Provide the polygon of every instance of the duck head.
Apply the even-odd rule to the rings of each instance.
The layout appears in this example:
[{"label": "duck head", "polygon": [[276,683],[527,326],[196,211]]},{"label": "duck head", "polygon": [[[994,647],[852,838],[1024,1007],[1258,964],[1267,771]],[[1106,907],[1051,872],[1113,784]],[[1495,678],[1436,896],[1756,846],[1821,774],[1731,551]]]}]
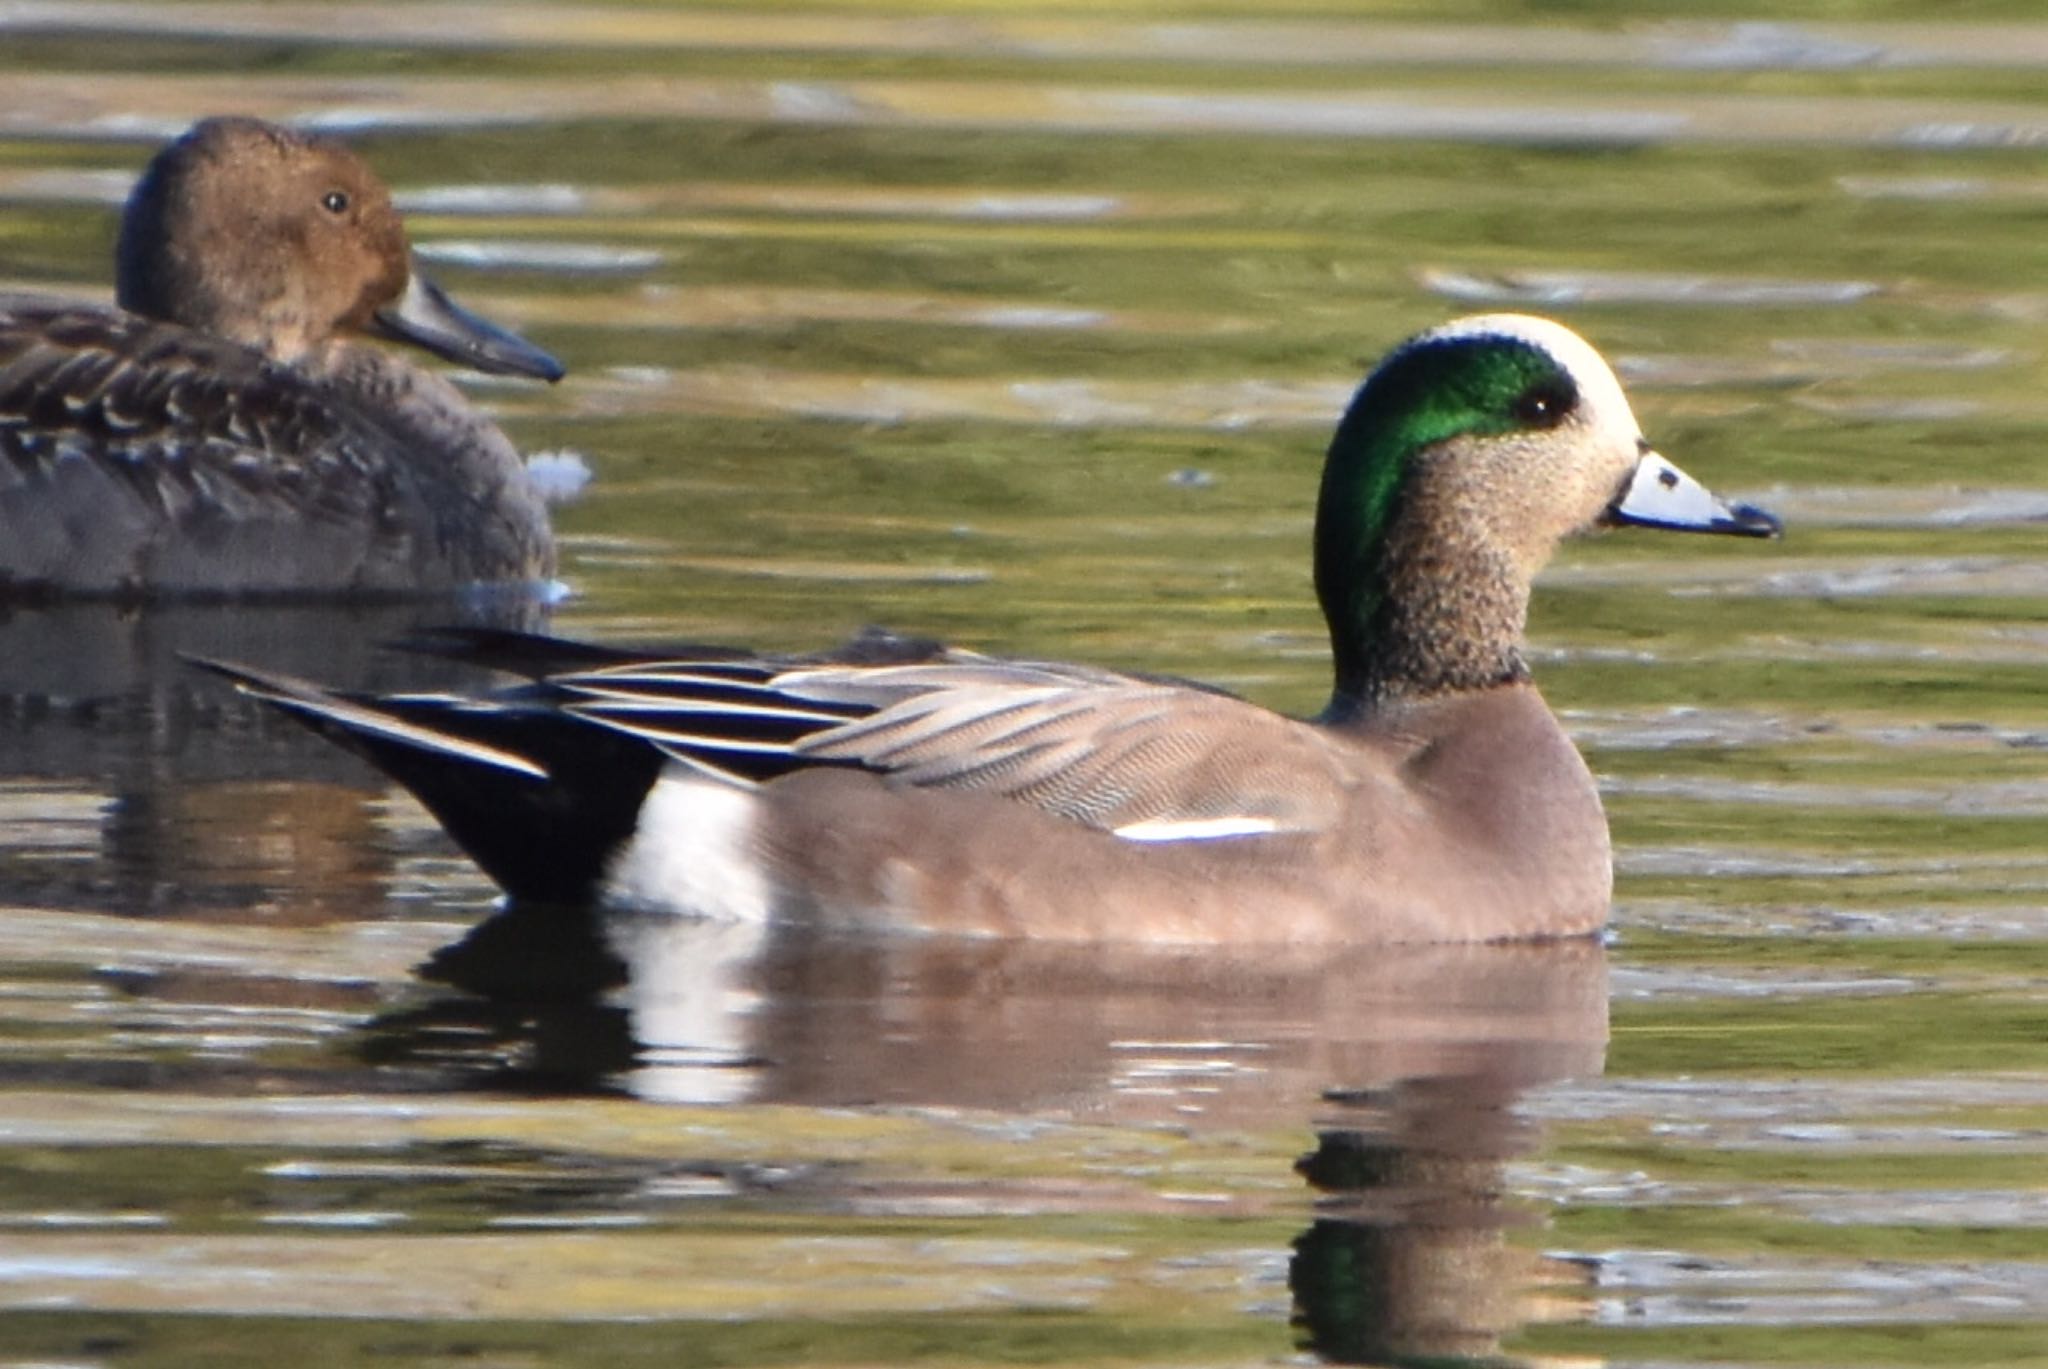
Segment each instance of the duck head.
[{"label": "duck head", "polygon": [[463,309],[417,271],[389,191],[361,159],[341,144],[251,118],[225,117],[204,120],[155,156],[126,204],[117,252],[117,298],[126,310],[238,341],[284,363],[296,362],[340,332],[373,332],[413,343],[439,356],[477,369],[556,380],[564,373],[559,361],[527,341]]},{"label": "duck head", "polygon": [[1649,445],[1611,368],[1591,345],[1563,325],[1535,317],[1501,314],[1460,319],[1406,341],[1386,357],[1356,393],[1328,451],[1316,522],[1315,568],[1318,593],[1331,629],[1337,676],[1335,712],[1387,697],[1486,687],[1527,678],[1520,648],[1531,583],[1562,538],[1600,526],[1626,525],[1749,536],[1777,536],[1778,520],[1758,508],[1726,504]]}]

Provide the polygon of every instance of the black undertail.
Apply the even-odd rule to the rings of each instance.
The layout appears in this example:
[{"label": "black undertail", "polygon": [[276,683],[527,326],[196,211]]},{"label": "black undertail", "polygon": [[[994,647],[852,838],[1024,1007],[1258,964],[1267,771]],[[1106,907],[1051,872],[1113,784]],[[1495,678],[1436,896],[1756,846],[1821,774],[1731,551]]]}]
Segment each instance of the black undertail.
[{"label": "black undertail", "polygon": [[450,628],[424,633],[401,646],[526,677],[530,682],[470,701],[437,694],[376,696],[329,691],[305,681],[212,661],[196,661],[359,756],[414,794],[472,859],[516,900],[584,904],[596,895],[613,856],[634,834],[642,804],[665,768],[681,759],[742,784],[766,781],[800,767],[859,763],[798,756],[796,745],[815,732],[863,717],[873,705],[793,700],[778,694],[773,678],[788,666],[818,663],[871,665],[920,663],[944,653],[937,643],[870,630],[831,651],[812,656],[761,658],[723,647],[610,648],[497,629]]},{"label": "black undertail", "polygon": [[657,748],[630,736],[594,727],[546,707],[464,712],[384,700],[379,706],[437,729],[502,748],[534,761],[548,773],[546,779],[461,760],[351,729],[336,721],[299,713],[313,728],[357,753],[412,793],[430,811],[467,855],[513,898],[524,901],[583,904],[595,897],[611,857],[634,833],[640,808],[667,760]]}]

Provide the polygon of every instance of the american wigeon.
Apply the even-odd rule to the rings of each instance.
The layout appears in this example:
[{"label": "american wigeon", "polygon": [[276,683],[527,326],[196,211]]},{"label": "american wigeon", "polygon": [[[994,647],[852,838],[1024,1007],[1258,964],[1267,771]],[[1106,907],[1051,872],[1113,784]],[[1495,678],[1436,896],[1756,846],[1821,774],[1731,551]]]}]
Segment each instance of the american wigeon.
[{"label": "american wigeon", "polygon": [[0,590],[126,595],[401,595],[481,582],[543,581],[554,572],[553,542],[545,507],[511,443],[446,381],[355,337],[368,332],[403,340],[477,369],[557,380],[563,369],[548,353],[460,308],[414,268],[403,226],[383,183],[346,147],[251,118],[210,118],[155,156],[126,203],[117,253],[117,309],[23,295],[0,296]]},{"label": "american wigeon", "polygon": [[1602,925],[1612,889],[1609,832],[1591,773],[1529,679],[1521,643],[1532,578],[1564,536],[1604,523],[1769,537],[1779,526],[1766,512],[1723,503],[1648,446],[1614,375],[1591,345],[1553,321],[1499,314],[1456,321],[1400,345],[1359,389],[1328,450],[1315,529],[1315,578],[1336,658],[1333,697],[1319,717],[1299,721],[1188,682],[885,642],[811,659],[708,650],[661,656],[524,637],[469,634],[452,645],[532,677],[528,684],[484,699],[340,696],[294,680],[229,669],[245,689],[297,715],[410,787],[485,870],[515,897],[611,902],[735,919],[794,918],[966,934],[1195,943],[1491,940],[1586,933]]}]

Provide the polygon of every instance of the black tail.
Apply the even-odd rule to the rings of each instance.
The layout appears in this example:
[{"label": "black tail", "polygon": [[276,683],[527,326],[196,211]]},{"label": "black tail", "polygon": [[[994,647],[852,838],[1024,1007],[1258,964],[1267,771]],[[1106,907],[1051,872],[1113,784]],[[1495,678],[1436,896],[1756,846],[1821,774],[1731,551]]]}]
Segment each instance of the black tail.
[{"label": "black tail", "polygon": [[654,746],[624,733],[584,723],[518,691],[479,701],[432,695],[367,696],[332,692],[303,680],[195,658],[191,663],[232,681],[241,691],[286,711],[313,730],[355,753],[413,793],[461,847],[490,877],[516,899],[562,903],[584,903],[594,895],[613,851],[633,832],[639,808],[666,761]]}]

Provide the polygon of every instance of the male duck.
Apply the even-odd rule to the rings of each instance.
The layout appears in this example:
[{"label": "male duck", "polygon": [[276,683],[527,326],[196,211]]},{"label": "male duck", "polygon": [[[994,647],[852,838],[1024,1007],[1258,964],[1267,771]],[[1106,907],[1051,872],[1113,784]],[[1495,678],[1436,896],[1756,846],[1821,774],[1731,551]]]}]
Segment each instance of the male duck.
[{"label": "male duck", "polygon": [[1499,314],[1453,322],[1399,346],[1359,389],[1329,448],[1315,530],[1315,580],[1335,651],[1335,693],[1318,718],[1295,721],[1199,684],[869,640],[829,657],[764,657],[712,649],[660,656],[509,635],[450,638],[471,656],[529,674],[531,683],[489,698],[343,697],[291,679],[215,667],[359,753],[411,789],[513,896],[550,900],[595,899],[732,918],[790,917],[986,935],[1195,943],[1477,940],[1582,934],[1602,924],[1612,889],[1608,830],[1591,773],[1533,686],[1520,648],[1532,578],[1564,535],[1606,523],[1770,537],[1779,527],[1768,513],[1723,503],[1648,446],[1613,373],[1588,343],[1553,321]]},{"label": "male duck", "polygon": [[479,582],[544,581],[554,570],[553,544],[545,507],[510,442],[447,382],[346,334],[375,331],[479,369],[558,380],[563,367],[543,350],[461,309],[416,270],[388,191],[362,161],[339,144],[245,117],[204,120],[154,158],[127,201],[117,250],[117,309],[20,295],[0,295],[0,591],[122,595],[402,595]]}]

